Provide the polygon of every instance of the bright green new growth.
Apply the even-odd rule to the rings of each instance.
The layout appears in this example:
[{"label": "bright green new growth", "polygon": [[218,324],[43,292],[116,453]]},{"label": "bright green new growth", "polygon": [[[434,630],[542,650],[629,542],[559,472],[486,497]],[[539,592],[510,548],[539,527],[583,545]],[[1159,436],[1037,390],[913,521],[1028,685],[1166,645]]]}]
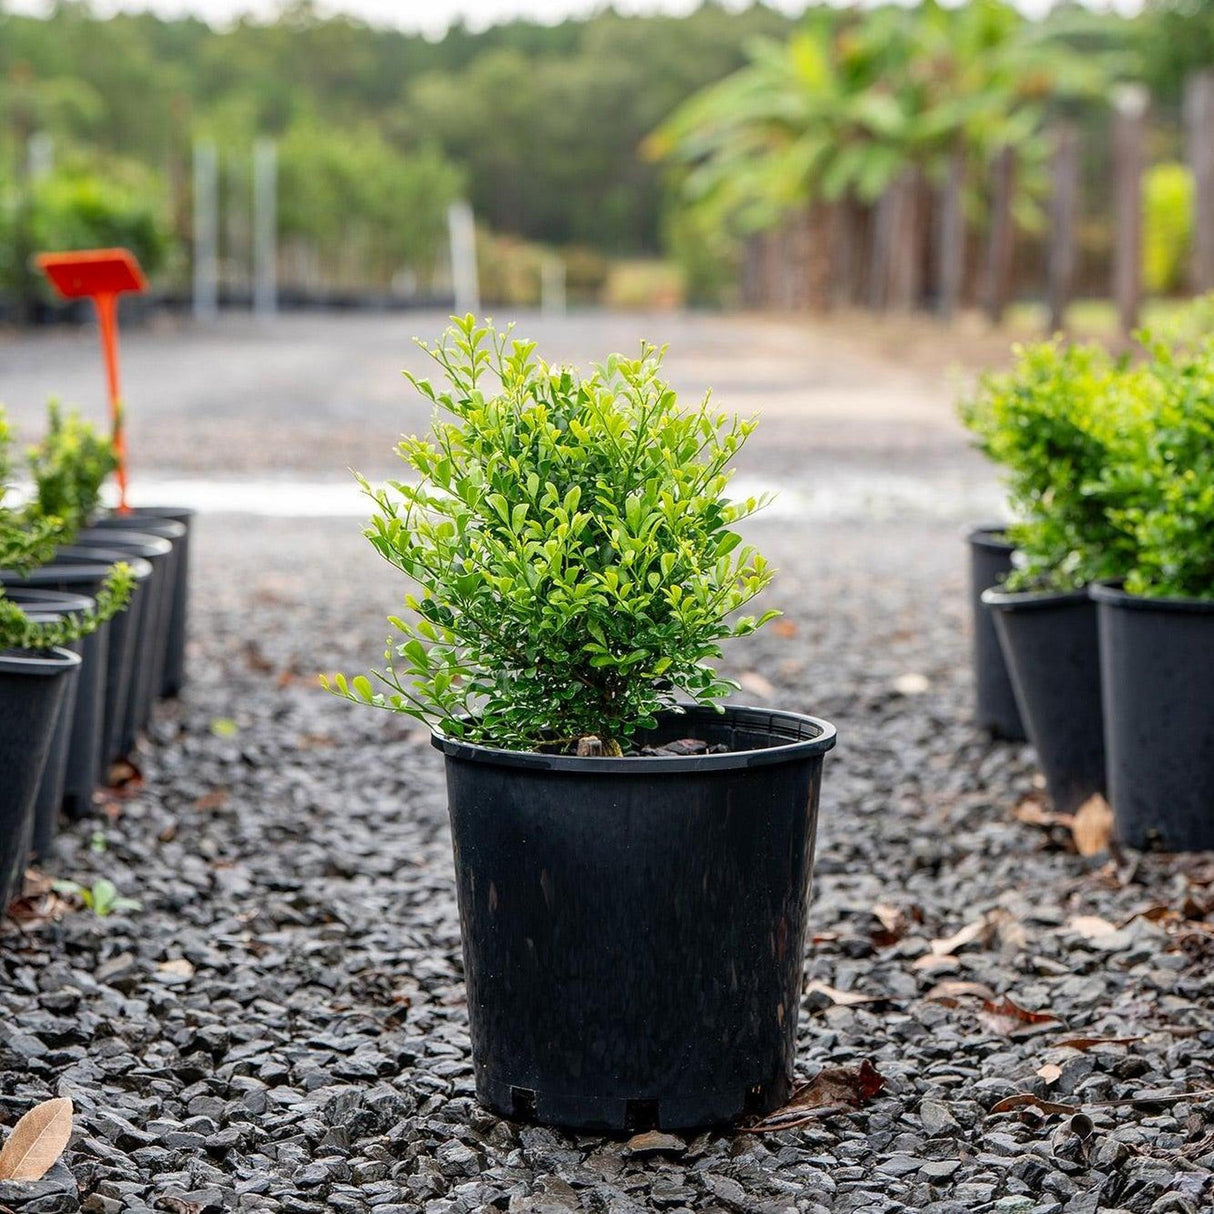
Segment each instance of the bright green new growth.
[{"label": "bright green new growth", "polygon": [[412,618],[390,620],[401,636],[389,645],[379,693],[366,678],[333,677],[332,688],[349,698],[411,715],[453,736],[506,749],[571,748],[582,738],[596,736],[609,753],[620,754],[636,730],[653,725],[655,713],[683,697],[711,705],[734,689],[711,666],[724,639],[748,635],[773,615],[734,618],[771,580],[770,566],[731,528],[763,504],[759,498],[733,503],[726,498],[730,462],[756,424],[701,406],[684,411],[660,375],[661,352],[645,344],[638,359],[612,355],[588,377],[537,360],[534,345],[477,324],[471,315],[456,321],[430,353],[447,381],[438,387],[410,375],[412,384],[438,407],[430,438],[403,438],[397,451],[418,479],[375,490],[361,482],[379,509],[365,533],[380,554],[419,585],[405,600]]},{"label": "bright green new growth", "polygon": [[1149,394],[1144,391],[1143,370],[1114,361],[1103,348],[1093,345],[1066,345],[1056,340],[1018,348],[1014,370],[982,376],[976,393],[959,407],[962,420],[976,438],[976,445],[1002,469],[1013,512],[1021,520],[1007,530],[1026,562],[1006,579],[1009,590],[1071,590],[1099,580],[1124,578],[1132,566],[1136,542],[1119,508],[1124,505],[1126,465],[1150,415]]},{"label": "bright green new growth", "polygon": [[[48,437],[29,457],[36,484],[36,498],[26,507],[11,507],[4,504],[10,489],[12,430],[0,408],[0,568],[23,574],[49,561],[58,546],[70,541],[97,503],[97,495],[105,476],[106,452],[112,457],[112,449],[74,414],[65,422],[52,404]],[[54,620],[32,618],[0,590],[0,649],[45,649],[66,644],[90,633],[126,606],[134,590],[134,578],[128,564],[116,563],[95,595],[95,609]]]},{"label": "bright green new growth", "polygon": [[48,405],[47,433],[42,441],[27,452],[27,462],[34,482],[36,503],[42,516],[74,521],[78,528],[94,514],[99,504],[101,489],[106,479],[119,465],[112,441],[102,435],[75,411],[64,414],[56,400]]}]

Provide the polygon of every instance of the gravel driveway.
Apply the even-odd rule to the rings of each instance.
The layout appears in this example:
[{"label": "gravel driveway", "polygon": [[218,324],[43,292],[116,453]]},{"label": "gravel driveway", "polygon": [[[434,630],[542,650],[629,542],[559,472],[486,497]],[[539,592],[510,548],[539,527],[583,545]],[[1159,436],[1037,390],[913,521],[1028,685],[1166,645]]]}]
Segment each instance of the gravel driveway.
[{"label": "gravel driveway", "polygon": [[[1214,1205],[1214,1000],[1214,861],[1074,852],[1066,826],[1048,824],[1027,748],[992,745],[970,725],[960,511],[877,518],[757,519],[749,535],[783,571],[768,598],[786,617],[728,656],[746,700],[815,712],[836,722],[841,740],[826,764],[799,1062],[804,1074],[871,1061],[885,1085],[867,1104],[783,1132],[606,1140],[508,1124],[474,1105],[441,760],[419,728],[333,699],[315,688],[315,671],[373,665],[402,589],[347,520],[204,515],[198,526],[192,681],[180,705],[165,706],[140,760],[144,780],[60,837],[52,870],[85,883],[105,875],[144,909],[99,920],[82,911],[27,921],[0,936],[0,1124],[52,1094],[74,1099],[79,1130],[62,1164],[35,1186],[0,1185],[0,1206],[17,1211],[397,1211],[839,1211],[1032,1214],[1195,1214]],[[789,477],[829,466],[814,433],[833,426],[833,448],[877,473],[918,451],[925,480],[950,471],[980,480],[939,399],[926,390],[903,428],[788,400],[786,448],[753,466]],[[246,420],[262,437],[276,430],[290,466],[319,467],[322,455],[297,439],[276,404]],[[678,322],[708,348],[732,322]],[[391,437],[354,426],[359,453]],[[212,443],[212,471],[240,452]]]}]

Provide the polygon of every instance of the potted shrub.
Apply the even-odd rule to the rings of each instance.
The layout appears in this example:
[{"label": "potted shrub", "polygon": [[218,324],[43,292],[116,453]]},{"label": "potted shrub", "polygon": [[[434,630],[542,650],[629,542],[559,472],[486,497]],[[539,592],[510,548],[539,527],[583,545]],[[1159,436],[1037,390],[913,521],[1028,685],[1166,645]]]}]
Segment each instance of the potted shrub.
[{"label": "potted shrub", "polygon": [[1056,809],[1070,812],[1106,786],[1096,614],[1086,589],[1092,582],[1120,575],[1133,553],[1133,541],[1117,513],[1120,490],[1108,470],[1120,464],[1120,451],[1138,425],[1144,405],[1138,372],[1122,368],[1100,347],[1049,341],[1020,349],[1012,372],[984,376],[975,395],[961,407],[963,420],[976,436],[978,447],[1001,467],[1017,522],[1006,529],[1020,562],[997,588],[985,590],[981,599],[991,610],[1029,738],[1034,746]]},{"label": "potted shrub", "polygon": [[771,570],[733,528],[762,503],[728,501],[729,463],[755,425],[701,406],[680,410],[651,346],[634,359],[613,355],[586,377],[536,360],[533,343],[512,340],[468,316],[430,350],[446,383],[410,379],[438,410],[430,438],[405,437],[397,450],[417,479],[369,491],[378,509],[366,533],[380,555],[415,582],[378,683],[335,676],[324,683],[349,698],[426,721],[445,756],[477,1091],[481,1102],[507,1116],[600,1130],[693,1127],[771,1109],[786,1100],[792,1070],[821,765],[836,736],[827,722],[795,713],[719,706],[733,686],[711,666],[725,639],[749,635],[768,618],[736,615],[770,583]]},{"label": "potted shrub", "polygon": [[1136,552],[1122,584],[1100,584],[1091,589],[1099,611],[1110,798],[1119,839],[1138,847],[1153,845],[1172,850],[1214,849],[1214,339],[1193,348],[1154,346],[1148,366],[1155,424],[1115,475],[1127,501],[1119,517],[1132,532]]},{"label": "potted shrub", "polygon": [[[0,784],[0,908],[8,903],[28,859],[34,823],[35,802],[70,681],[77,675],[82,659],[64,647],[91,627],[97,616],[89,611],[53,618],[28,615],[0,592],[0,769],[5,775]],[[43,517],[35,506],[17,509],[6,506],[11,435],[4,418],[0,415],[0,567],[21,571],[43,559],[63,528],[59,519]],[[116,600],[129,590],[124,567],[113,570],[111,587]]]}]

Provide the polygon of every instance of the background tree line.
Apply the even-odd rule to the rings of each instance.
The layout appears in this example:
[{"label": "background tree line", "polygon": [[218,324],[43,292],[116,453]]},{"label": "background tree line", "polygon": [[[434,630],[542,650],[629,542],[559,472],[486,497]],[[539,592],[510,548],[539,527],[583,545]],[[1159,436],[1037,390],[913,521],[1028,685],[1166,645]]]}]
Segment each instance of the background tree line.
[{"label": "background tree line", "polygon": [[[165,284],[186,282],[191,228],[191,150],[196,137],[212,138],[220,150],[223,178],[222,252],[235,265],[247,260],[250,150],[257,137],[278,140],[280,170],[279,231],[285,250],[314,260],[323,276],[384,288],[403,268],[425,276],[443,255],[446,204],[465,195],[486,231],[499,235],[487,256],[537,244],[564,249],[574,277],[593,283],[608,258],[675,256],[698,298],[724,297],[745,277],[745,236],[778,223],[814,174],[794,157],[775,172],[782,184],[764,194],[736,182],[707,202],[693,110],[711,115],[711,100],[688,101],[713,85],[726,90],[717,105],[755,106],[756,65],[768,64],[767,103],[781,106],[778,60],[814,45],[844,104],[856,84],[840,77],[836,49],[850,38],[875,46],[898,34],[864,69],[880,76],[895,53],[922,54],[923,44],[896,33],[906,18],[883,8],[862,15],[823,5],[798,22],[759,4],[734,12],[708,2],[686,17],[625,17],[609,11],[551,26],[516,20],[476,33],[458,24],[437,40],[339,17],[321,17],[309,2],[290,4],[273,23],[245,20],[219,31],[198,20],[129,13],[101,18],[82,0],[60,0],[45,20],[4,11],[0,0],[0,280],[13,289],[31,247],[115,241],[132,244]],[[974,2],[988,17],[961,26],[979,41],[1001,22],[1015,51],[993,76],[974,75],[980,46],[950,46],[920,63],[930,77],[947,49],[951,75],[970,112],[948,120],[969,130],[976,150],[996,140],[998,124],[1023,120],[1024,107],[999,108],[1029,69],[1081,76],[1086,52],[1118,53],[1149,86],[1163,116],[1180,105],[1184,78],[1195,64],[1214,62],[1214,7],[1200,0],[1154,0],[1135,21],[1060,5],[1045,23],[1026,23],[1007,7]],[[921,120],[831,171],[857,200],[897,179],[907,157],[934,180],[948,160],[947,135]],[[1094,87],[1067,86],[1038,105],[1042,112],[1060,107],[1088,131],[1107,123],[1107,106]],[[949,97],[912,73],[902,102],[943,112]],[[1033,224],[1035,158],[1027,155],[1016,196],[1017,214]],[[967,183],[964,204],[980,223],[986,195],[977,176]],[[850,129],[837,112],[818,134],[837,143]],[[1102,156],[1092,152],[1084,172],[1099,181]],[[1177,158],[1163,133],[1155,160]],[[745,167],[725,157],[723,180]],[[792,105],[805,83],[787,77]]]}]

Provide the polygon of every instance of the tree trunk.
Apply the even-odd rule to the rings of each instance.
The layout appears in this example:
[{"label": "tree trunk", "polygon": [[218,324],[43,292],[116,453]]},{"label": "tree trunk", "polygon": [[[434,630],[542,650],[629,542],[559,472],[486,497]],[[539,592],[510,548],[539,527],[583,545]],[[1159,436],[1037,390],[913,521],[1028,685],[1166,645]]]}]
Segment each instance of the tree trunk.
[{"label": "tree trunk", "polygon": [[1078,132],[1072,123],[1062,123],[1056,129],[1052,170],[1053,184],[1050,207],[1050,241],[1048,257],[1048,287],[1049,327],[1052,334],[1064,329],[1066,310],[1071,298],[1076,266],[1075,223],[1078,205],[1079,181],[1079,149]]},{"label": "tree trunk", "polygon": [[959,308],[964,277],[966,230],[963,202],[966,173],[965,156],[960,149],[950,155],[946,176],[940,191],[937,239],[937,269],[938,313],[942,320],[951,320]]},{"label": "tree trunk", "polygon": [[1127,85],[1119,89],[1114,101],[1114,173],[1115,239],[1113,277],[1113,290],[1122,334],[1128,337],[1137,328],[1142,294],[1142,193],[1143,138],[1148,97],[1144,86]]},{"label": "tree trunk", "polygon": [[1205,69],[1190,76],[1186,82],[1184,109],[1186,132],[1187,156],[1193,175],[1194,185],[1193,247],[1189,286],[1196,292],[1203,293],[1214,290],[1214,69]]},{"label": "tree trunk", "polygon": [[997,153],[992,167],[991,186],[991,211],[985,271],[984,302],[987,314],[993,325],[1001,322],[1009,298],[1014,250],[1014,228],[1012,205],[1014,199],[1016,158],[1014,148],[1004,147]]}]

